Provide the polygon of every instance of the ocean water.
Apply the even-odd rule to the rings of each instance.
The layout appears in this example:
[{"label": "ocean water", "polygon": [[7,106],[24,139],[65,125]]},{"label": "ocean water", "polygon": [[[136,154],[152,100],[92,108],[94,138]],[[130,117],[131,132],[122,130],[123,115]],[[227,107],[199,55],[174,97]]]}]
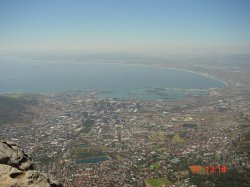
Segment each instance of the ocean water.
[{"label": "ocean water", "polygon": [[18,63],[10,62],[0,62],[0,93],[53,93],[76,90],[93,91],[97,91],[97,96],[103,98],[107,97],[131,99],[168,99],[170,100],[182,98],[188,95],[206,95],[209,88],[221,87],[224,85],[221,81],[194,73],[186,71],[173,69],[168,69],[156,67],[139,65],[115,64],[87,63],[68,62],[58,63],[45,61],[33,62],[23,60]]}]

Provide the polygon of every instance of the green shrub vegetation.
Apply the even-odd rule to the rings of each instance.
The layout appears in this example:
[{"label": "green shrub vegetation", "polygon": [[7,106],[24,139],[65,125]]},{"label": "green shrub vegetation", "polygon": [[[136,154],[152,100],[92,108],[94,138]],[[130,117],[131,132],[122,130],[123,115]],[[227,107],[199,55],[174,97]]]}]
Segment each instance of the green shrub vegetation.
[{"label": "green shrub vegetation", "polygon": [[158,187],[165,184],[168,185],[172,184],[170,183],[172,182],[167,179],[167,178],[158,178],[154,179],[149,179],[145,180],[146,185],[149,185],[153,187]]}]

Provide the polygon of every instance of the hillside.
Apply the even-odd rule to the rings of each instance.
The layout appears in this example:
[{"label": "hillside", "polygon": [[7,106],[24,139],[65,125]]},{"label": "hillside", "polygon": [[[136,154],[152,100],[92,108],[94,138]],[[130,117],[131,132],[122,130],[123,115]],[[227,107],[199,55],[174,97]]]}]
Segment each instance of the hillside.
[{"label": "hillside", "polygon": [[7,95],[0,95],[0,123],[10,122],[12,121],[16,121],[25,113],[28,106],[37,104],[37,101],[36,96],[32,95],[13,94],[9,94]]}]

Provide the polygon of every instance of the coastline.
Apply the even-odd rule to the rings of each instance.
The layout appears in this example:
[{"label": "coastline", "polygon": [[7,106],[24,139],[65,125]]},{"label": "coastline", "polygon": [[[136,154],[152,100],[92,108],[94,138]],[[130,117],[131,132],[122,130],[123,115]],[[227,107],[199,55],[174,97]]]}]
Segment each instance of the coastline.
[{"label": "coastline", "polygon": [[[157,68],[162,70],[166,69],[165,70],[169,69],[170,71],[171,69],[174,70],[181,71],[199,75],[211,79],[218,81],[223,84],[222,85],[222,86],[207,88],[206,89],[206,90],[222,88],[223,87],[229,85],[226,81],[220,79],[210,74],[205,73],[201,72],[194,71],[187,68],[169,67],[169,65],[167,64],[156,64],[150,63],[152,64],[135,63],[117,62],[79,62],[78,60],[77,64],[99,64],[109,64],[122,65],[126,65],[124,66],[130,65],[140,67],[144,67]],[[27,93],[33,94],[37,93],[41,94],[45,94],[48,92],[37,92],[29,91],[21,92],[19,91],[18,93],[22,94]],[[0,94],[15,94],[16,92],[4,92]],[[60,91],[58,92],[52,91],[48,93],[51,93],[53,94],[60,93]],[[171,88],[177,90],[182,89],[177,87],[178,88]],[[167,89],[169,88],[165,88],[163,89]],[[70,91],[72,90],[68,90],[66,91]],[[60,62],[55,62],[58,63]]]},{"label": "coastline", "polygon": [[[85,63],[89,63],[104,64],[108,64],[125,65],[129,65],[140,66],[144,66],[158,68],[171,69],[175,70],[188,72],[203,76],[209,78],[222,82],[225,86],[227,86],[230,84],[226,82],[226,81],[214,76],[215,75],[208,74],[201,72],[199,72],[187,69],[171,67],[165,67],[165,64],[150,64],[134,63],[123,63],[117,62],[119,63],[111,62],[83,62]],[[210,88],[208,89],[212,89],[214,88]],[[215,88],[217,88],[216,86]]]}]

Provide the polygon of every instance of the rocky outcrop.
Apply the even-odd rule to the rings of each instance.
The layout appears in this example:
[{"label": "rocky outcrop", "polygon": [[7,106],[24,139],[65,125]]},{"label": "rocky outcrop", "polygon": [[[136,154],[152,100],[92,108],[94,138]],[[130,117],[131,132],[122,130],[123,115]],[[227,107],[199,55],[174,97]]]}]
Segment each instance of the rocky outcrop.
[{"label": "rocky outcrop", "polygon": [[1,141],[0,146],[0,164],[6,164],[10,166],[12,166],[20,170],[24,171],[33,169],[33,165],[32,160],[27,154],[25,154],[23,150],[19,148],[16,144],[9,142]]},{"label": "rocky outcrop", "polygon": [[53,183],[46,175],[34,170],[32,159],[21,149],[15,144],[7,141],[0,141],[0,186],[3,187],[62,187],[62,185],[61,184]]}]

